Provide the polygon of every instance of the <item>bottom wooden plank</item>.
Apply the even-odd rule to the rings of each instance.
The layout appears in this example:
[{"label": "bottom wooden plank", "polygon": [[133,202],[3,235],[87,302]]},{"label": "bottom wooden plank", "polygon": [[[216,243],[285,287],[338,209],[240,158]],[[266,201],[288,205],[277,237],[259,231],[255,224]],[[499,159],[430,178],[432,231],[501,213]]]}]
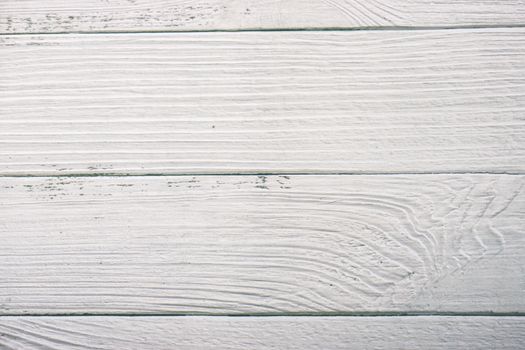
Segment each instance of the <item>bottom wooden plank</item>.
[{"label": "bottom wooden plank", "polygon": [[22,349],[138,349],[142,350],[185,349],[337,349],[519,349],[525,337],[525,317],[454,317],[418,316],[414,317],[8,317],[0,318],[0,347],[7,350]]}]

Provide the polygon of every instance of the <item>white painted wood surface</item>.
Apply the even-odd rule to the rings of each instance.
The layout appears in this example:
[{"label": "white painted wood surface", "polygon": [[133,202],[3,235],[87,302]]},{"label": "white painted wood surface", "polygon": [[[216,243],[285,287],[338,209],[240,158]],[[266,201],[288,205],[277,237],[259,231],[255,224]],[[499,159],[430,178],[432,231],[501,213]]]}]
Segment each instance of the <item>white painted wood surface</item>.
[{"label": "white painted wood surface", "polygon": [[210,173],[242,173],[369,172],[373,173],[428,172],[525,172],[525,28],[474,30],[321,32],[208,33],[2,36],[0,40],[0,175],[103,173],[121,174]]},{"label": "white painted wood surface", "polygon": [[312,350],[358,350],[457,349],[516,350],[522,347],[525,334],[525,321],[519,317],[279,317],[275,318],[261,317],[71,317],[64,318],[41,317],[0,318],[0,348],[7,350],[51,349],[56,350],[85,349],[110,350],[120,349],[137,350],[202,350],[206,349],[257,350],[269,349]]},{"label": "white painted wood surface", "polygon": [[525,0],[466,0],[462,1],[446,0],[267,0],[128,0],[1,0],[0,5],[0,33],[57,32],[79,32],[167,30],[225,30],[258,29],[319,28],[351,28],[389,26],[449,26],[482,25],[507,25],[524,24],[525,10]]},{"label": "white painted wood surface", "polygon": [[[521,0],[258,0],[71,0],[0,0],[0,349],[425,349],[519,349],[525,336],[525,284],[525,1]],[[281,31],[293,29],[383,29],[371,31]],[[388,316],[399,313],[454,314],[459,316]],[[55,177],[56,175],[164,175],[140,176]],[[358,313],[384,315],[376,317],[349,317]],[[471,316],[495,312],[507,317]],[[210,33],[240,30],[244,33]],[[145,33],[199,31],[195,33]],[[253,317],[223,317],[232,314]]]},{"label": "white painted wood surface", "polygon": [[2,239],[0,258],[0,314],[93,313],[245,313],[389,311],[474,312],[524,312],[525,262],[525,177],[514,175],[339,176],[248,176],[29,178],[1,178],[0,186],[0,232]]}]

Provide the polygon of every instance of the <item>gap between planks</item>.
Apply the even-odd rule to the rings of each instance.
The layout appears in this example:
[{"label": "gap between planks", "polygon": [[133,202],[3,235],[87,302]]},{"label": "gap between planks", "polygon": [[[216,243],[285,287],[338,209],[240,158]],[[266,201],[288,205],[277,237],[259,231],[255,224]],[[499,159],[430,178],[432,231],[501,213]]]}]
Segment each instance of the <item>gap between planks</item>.
[{"label": "gap between planks", "polygon": [[85,177],[176,177],[199,176],[207,176],[211,177],[216,176],[415,176],[438,175],[498,175],[521,176],[525,175],[525,173],[517,172],[497,172],[493,171],[453,172],[447,172],[246,172],[224,173],[128,173],[83,173],[61,174],[50,173],[38,174],[0,174],[0,178],[62,178]]},{"label": "gap between planks", "polygon": [[156,30],[127,30],[95,31],[81,31],[39,32],[18,32],[14,33],[4,32],[0,32],[0,36],[21,36],[44,35],[84,34],[96,35],[105,34],[176,34],[199,33],[215,33],[262,32],[341,32],[364,31],[416,31],[439,30],[454,30],[467,29],[471,30],[525,28],[525,23],[523,24],[508,24],[486,25],[461,25],[439,26],[378,26],[356,27],[301,27],[279,28],[255,28],[233,29],[220,29],[170,30],[166,29]]},{"label": "gap between planks", "polygon": [[165,312],[155,313],[76,313],[23,313],[1,314],[0,318],[9,317],[190,317],[231,317],[235,318],[258,317],[270,318],[287,317],[450,317],[525,317],[525,312],[435,312],[423,311],[387,312],[381,311],[375,312],[371,311],[369,312],[292,312],[270,313],[202,313],[198,312],[190,313]]}]

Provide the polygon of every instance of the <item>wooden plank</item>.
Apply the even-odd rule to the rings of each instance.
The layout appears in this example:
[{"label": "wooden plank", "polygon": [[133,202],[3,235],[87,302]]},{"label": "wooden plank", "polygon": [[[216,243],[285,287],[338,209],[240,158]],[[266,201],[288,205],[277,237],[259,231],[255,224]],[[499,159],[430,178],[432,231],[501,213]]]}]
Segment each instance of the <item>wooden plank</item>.
[{"label": "wooden plank", "polygon": [[248,317],[70,317],[64,318],[42,317],[0,318],[0,348],[7,350],[52,349],[56,350],[85,349],[109,350],[120,349],[154,350],[189,349],[230,349],[234,350],[295,349],[349,350],[356,349],[420,349],[424,350],[441,349],[520,349],[525,335],[525,322],[523,317]]},{"label": "wooden plank", "polygon": [[517,175],[479,175],[339,176],[259,176],[23,178],[1,178],[0,183],[0,232],[2,239],[0,255],[0,308],[1,314],[124,313],[240,313],[410,311],[455,312],[525,312],[523,267],[525,262],[525,177]]},{"label": "wooden plank", "polygon": [[284,1],[266,0],[173,0],[168,2],[161,0],[72,0],[68,1],[56,0],[2,0],[0,4],[0,33],[70,32],[135,31],[167,30],[172,31],[205,30],[279,29],[298,28],[347,28],[407,26],[411,27],[426,26],[505,25],[524,24],[525,8],[525,0],[468,0],[459,2],[452,0],[391,0],[387,1],[339,0],[288,0]]},{"label": "wooden plank", "polygon": [[488,29],[480,30],[333,32],[282,32],[80,35],[7,36],[1,38],[0,75],[0,175],[45,175],[89,173],[136,174],[254,173],[325,173],[500,172],[523,173],[525,167],[525,29]]}]

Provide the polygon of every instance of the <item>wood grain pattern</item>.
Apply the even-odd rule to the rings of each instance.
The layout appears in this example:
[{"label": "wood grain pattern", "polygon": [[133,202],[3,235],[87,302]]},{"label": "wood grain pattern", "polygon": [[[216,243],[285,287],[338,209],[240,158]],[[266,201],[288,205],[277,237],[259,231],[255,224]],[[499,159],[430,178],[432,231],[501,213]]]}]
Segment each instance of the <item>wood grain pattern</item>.
[{"label": "wood grain pattern", "polygon": [[0,318],[0,348],[7,350],[51,349],[56,350],[85,349],[110,350],[118,349],[155,350],[189,349],[193,350],[218,349],[244,350],[283,349],[357,350],[376,349],[400,350],[413,349],[429,350],[436,349],[486,349],[515,350],[521,347],[525,333],[525,321],[518,317],[321,317],[262,317],[182,317],[73,317],[63,318],[41,317]]},{"label": "wood grain pattern", "polygon": [[508,172],[525,172],[525,29],[488,29],[482,30],[323,32],[212,33],[10,36],[0,38],[0,175],[45,175],[91,173],[133,174],[258,173],[314,173]]},{"label": "wood grain pattern", "polygon": [[228,30],[253,29],[322,28],[326,27],[345,28],[352,27],[407,26],[505,25],[524,24],[525,8],[525,0],[467,0],[459,2],[452,0],[256,0],[105,0],[2,0],[0,4],[0,32],[6,33],[51,32],[66,32],[170,30]]},{"label": "wood grain pattern", "polygon": [[0,183],[0,233],[2,237],[0,256],[0,314],[91,313],[246,313],[389,311],[525,312],[525,275],[523,271],[525,260],[525,177],[516,175],[483,175],[461,176],[440,175],[392,176],[259,176],[26,178],[1,178]]}]

